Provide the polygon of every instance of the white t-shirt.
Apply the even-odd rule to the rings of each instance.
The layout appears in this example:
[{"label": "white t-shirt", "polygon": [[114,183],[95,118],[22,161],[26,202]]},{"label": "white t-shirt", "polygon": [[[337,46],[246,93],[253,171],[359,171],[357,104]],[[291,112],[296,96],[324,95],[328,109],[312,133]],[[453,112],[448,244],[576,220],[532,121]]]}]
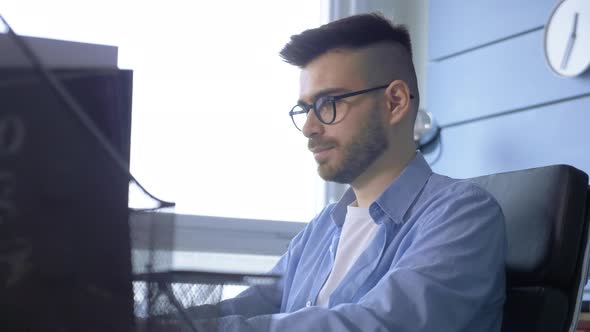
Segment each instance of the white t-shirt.
[{"label": "white t-shirt", "polygon": [[337,249],[334,263],[331,273],[320,291],[317,300],[317,305],[327,307],[329,302],[329,297],[352,266],[368,246],[378,230],[378,226],[372,219],[369,213],[369,209],[351,206],[348,206]]}]

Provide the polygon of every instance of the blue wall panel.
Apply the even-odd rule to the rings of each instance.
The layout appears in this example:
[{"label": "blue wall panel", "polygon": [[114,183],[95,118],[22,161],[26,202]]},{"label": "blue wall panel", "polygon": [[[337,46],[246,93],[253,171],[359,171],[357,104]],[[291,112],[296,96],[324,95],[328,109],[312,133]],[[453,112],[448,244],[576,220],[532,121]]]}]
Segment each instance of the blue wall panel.
[{"label": "blue wall panel", "polygon": [[570,97],[583,95],[590,92],[589,74],[576,78],[563,78],[551,72],[545,61],[543,50],[543,30],[539,30],[438,62],[430,62],[428,70],[429,111],[433,113],[442,125],[473,119]]},{"label": "blue wall panel", "polygon": [[441,148],[425,155],[435,171],[455,177],[462,178],[554,164],[570,164],[590,173],[590,71],[577,78],[563,78],[552,73],[545,61],[543,47],[544,25],[558,0],[431,0],[429,4],[429,35],[428,97],[429,111],[433,113],[441,126]]},{"label": "blue wall panel", "polygon": [[[439,160],[431,166],[436,172],[458,178],[464,178],[506,171],[556,164],[569,164],[581,169],[590,174],[590,96],[567,102],[502,116],[444,129],[441,135],[442,153]],[[428,160],[433,160],[440,151],[438,149],[426,156]]]},{"label": "blue wall panel", "polygon": [[543,26],[546,22],[552,9],[559,0],[478,0],[474,1],[464,0],[430,0],[429,5],[429,59],[435,59],[443,57],[517,34],[525,31]]}]

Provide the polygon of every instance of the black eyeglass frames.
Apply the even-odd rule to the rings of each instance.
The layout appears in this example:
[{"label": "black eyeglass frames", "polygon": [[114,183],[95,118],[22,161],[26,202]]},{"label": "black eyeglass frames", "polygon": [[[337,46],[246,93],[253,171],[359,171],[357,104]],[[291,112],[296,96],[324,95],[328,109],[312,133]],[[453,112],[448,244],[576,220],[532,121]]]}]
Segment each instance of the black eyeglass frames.
[{"label": "black eyeglass frames", "polygon": [[[310,111],[312,109],[320,122],[327,125],[334,123],[336,119],[336,103],[338,100],[367,93],[381,89],[387,88],[389,84],[379,86],[362,90],[356,91],[334,96],[327,95],[318,97],[312,104],[308,104],[300,102],[290,110],[289,114],[296,128],[301,131],[306,121]],[[410,95],[410,99],[414,99],[414,95]]]}]

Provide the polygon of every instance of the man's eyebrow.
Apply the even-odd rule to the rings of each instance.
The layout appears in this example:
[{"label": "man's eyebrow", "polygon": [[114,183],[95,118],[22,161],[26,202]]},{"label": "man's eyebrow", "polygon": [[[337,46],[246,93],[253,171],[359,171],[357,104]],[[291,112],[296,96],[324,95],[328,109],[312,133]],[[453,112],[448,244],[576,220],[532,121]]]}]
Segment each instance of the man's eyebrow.
[{"label": "man's eyebrow", "polygon": [[[338,94],[346,93],[347,92],[351,92],[347,89],[343,88],[327,88],[317,92],[313,95],[311,96],[311,100],[314,101],[323,96]],[[301,99],[300,99],[296,102],[299,104],[307,104],[306,102]]]}]

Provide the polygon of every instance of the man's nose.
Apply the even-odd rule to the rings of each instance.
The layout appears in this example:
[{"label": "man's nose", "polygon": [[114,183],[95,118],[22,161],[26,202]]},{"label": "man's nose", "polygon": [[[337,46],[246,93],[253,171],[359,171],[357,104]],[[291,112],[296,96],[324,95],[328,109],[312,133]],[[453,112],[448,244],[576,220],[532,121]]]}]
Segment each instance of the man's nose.
[{"label": "man's nose", "polygon": [[308,138],[316,136],[323,134],[324,128],[324,123],[320,122],[315,113],[312,109],[310,112],[306,119],[306,120],[302,129],[302,132],[304,136]]}]

